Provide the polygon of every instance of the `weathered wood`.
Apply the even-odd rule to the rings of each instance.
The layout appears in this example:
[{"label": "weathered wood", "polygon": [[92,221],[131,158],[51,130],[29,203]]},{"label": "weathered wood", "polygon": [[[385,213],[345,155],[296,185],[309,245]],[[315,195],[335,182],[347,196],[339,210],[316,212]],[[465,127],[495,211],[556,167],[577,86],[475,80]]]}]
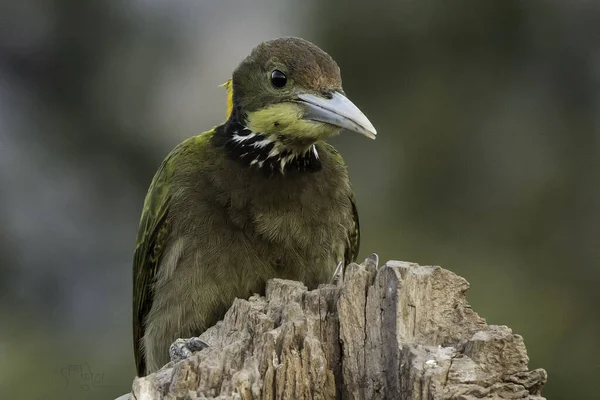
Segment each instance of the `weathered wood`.
[{"label": "weathered wood", "polygon": [[489,326],[470,307],[465,297],[469,282],[447,270],[392,260],[379,270],[353,264],[348,266],[341,286],[324,285],[310,292],[302,283],[276,279],[269,281],[265,297],[254,296],[247,300],[236,300],[223,319],[200,337],[212,345],[181,362],[171,362],[155,374],[134,380],[132,394],[136,400],[157,399],[408,399],[420,400],[443,399],[542,399],[541,390],[548,376],[543,369],[528,371],[528,358],[522,337],[513,333],[507,326]]}]

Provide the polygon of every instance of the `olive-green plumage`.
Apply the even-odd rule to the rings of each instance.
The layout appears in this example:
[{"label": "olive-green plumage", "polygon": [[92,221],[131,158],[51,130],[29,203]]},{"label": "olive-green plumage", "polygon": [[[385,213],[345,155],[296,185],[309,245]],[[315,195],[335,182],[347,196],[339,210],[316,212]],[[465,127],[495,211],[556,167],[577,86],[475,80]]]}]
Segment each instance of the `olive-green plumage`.
[{"label": "olive-green plumage", "polygon": [[[338,261],[348,263],[356,259],[359,243],[358,216],[346,168],[339,154],[324,139],[353,123],[375,134],[368,120],[358,110],[346,105],[323,111],[310,103],[315,96],[325,99],[338,99],[342,92],[338,66],[327,54],[312,44],[301,39],[285,38],[261,44],[233,73],[231,111],[225,124],[180,143],[164,160],[153,180],[145,200],[134,258],[133,319],[135,360],[139,377],[153,372],[169,361],[168,348],[175,339],[197,336],[220,319],[236,297],[245,298],[264,291],[266,280],[275,277],[299,280],[312,288],[330,279]],[[351,122],[336,122],[340,114]]]}]

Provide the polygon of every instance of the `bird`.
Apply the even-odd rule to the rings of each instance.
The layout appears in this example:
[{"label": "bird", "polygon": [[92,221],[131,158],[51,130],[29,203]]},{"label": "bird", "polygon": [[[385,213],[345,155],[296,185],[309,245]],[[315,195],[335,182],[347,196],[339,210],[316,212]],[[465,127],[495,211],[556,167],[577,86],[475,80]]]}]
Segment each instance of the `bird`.
[{"label": "bird", "polygon": [[310,41],[293,37],[284,37],[261,43],[242,61],[225,84],[227,95],[227,118],[223,123],[206,132],[190,137],[175,147],[162,162],[151,183],[144,201],[133,260],[133,330],[134,352],[137,375],[141,377],[157,371],[170,360],[170,346],[177,338],[194,338],[221,319],[235,298],[247,298],[256,293],[264,293],[267,280],[277,278],[301,281],[310,289],[329,281],[336,267],[356,260],[360,241],[359,219],[346,165],[338,152],[324,140],[345,130],[356,132],[372,139],[376,138],[376,130],[364,113],[348,99],[342,87],[340,69],[331,56]]}]

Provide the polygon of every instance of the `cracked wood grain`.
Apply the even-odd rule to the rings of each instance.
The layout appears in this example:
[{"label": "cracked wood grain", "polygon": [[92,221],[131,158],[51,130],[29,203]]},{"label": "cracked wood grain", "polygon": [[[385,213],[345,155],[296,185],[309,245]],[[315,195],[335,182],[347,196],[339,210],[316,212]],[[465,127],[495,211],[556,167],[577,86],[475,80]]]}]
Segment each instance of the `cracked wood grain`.
[{"label": "cracked wood grain", "polygon": [[380,269],[354,264],[348,266],[341,286],[324,285],[310,292],[302,283],[275,279],[268,282],[265,297],[254,296],[247,300],[237,299],[221,321],[200,336],[211,346],[180,362],[171,362],[154,374],[134,380],[131,397],[138,400],[171,399],[395,399],[427,400],[446,399],[520,399],[539,400],[547,375],[543,369],[528,370],[528,357],[522,337],[513,333],[508,327],[489,325],[471,309],[466,300],[467,281],[448,270],[392,260]]}]

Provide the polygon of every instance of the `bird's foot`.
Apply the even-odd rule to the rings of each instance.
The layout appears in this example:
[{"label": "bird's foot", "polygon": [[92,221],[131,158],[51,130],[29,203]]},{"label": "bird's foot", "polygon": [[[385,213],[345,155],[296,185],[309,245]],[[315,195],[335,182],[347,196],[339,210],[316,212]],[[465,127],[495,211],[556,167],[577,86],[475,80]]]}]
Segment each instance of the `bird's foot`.
[{"label": "bird's foot", "polygon": [[370,272],[376,273],[379,267],[379,258],[377,254],[375,253],[370,254],[365,260],[363,264],[366,270]]},{"label": "bird's foot", "polygon": [[337,265],[330,282],[332,285],[341,286],[343,282],[343,278],[344,270],[343,261],[340,261]]},{"label": "bird's foot", "polygon": [[[370,254],[361,265],[365,267],[366,270],[375,274],[379,268],[379,256],[375,253]],[[329,284],[340,286],[343,284],[344,276],[344,266],[341,260],[337,265]]]},{"label": "bird's foot", "polygon": [[180,361],[184,359],[188,358],[193,355],[194,352],[200,351],[210,346],[207,342],[197,337],[191,337],[193,338],[184,339],[178,338],[170,347],[169,352],[171,361]]}]

